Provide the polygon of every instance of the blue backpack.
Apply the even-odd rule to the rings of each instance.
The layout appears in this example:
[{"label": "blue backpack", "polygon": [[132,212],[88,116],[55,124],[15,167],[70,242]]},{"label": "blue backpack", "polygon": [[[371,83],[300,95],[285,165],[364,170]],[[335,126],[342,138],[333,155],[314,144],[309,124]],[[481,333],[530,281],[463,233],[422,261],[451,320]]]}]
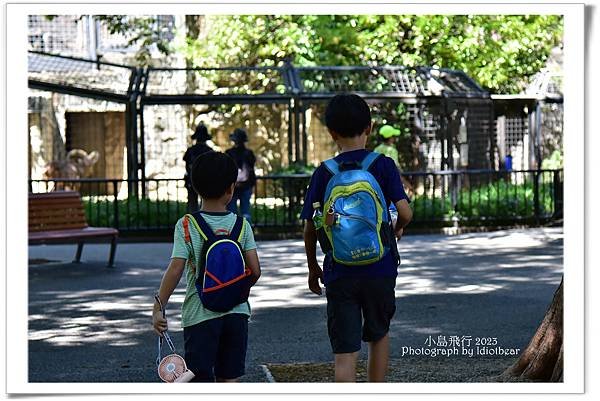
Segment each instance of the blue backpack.
[{"label": "blue backpack", "polygon": [[207,309],[217,312],[227,312],[237,305],[247,301],[250,289],[250,279],[251,271],[246,267],[240,243],[244,221],[241,216],[236,216],[236,221],[230,233],[226,235],[218,235],[214,233],[199,211],[191,215],[185,214],[183,222],[185,240],[191,250],[192,257],[187,260],[191,264],[192,270],[196,275],[195,259],[189,231],[189,221],[193,223],[204,240],[199,262],[200,270],[196,276],[196,289],[202,303]]},{"label": "blue backpack", "polygon": [[317,231],[318,238],[324,253],[329,253],[335,261],[341,264],[353,266],[359,266],[372,264],[380,260],[391,250],[398,263],[398,254],[397,247],[390,221],[390,216],[384,195],[378,182],[368,169],[381,154],[372,151],[360,162],[345,162],[339,163],[334,159],[325,160],[324,164],[333,176],[327,184],[324,197],[323,216],[324,223]]}]

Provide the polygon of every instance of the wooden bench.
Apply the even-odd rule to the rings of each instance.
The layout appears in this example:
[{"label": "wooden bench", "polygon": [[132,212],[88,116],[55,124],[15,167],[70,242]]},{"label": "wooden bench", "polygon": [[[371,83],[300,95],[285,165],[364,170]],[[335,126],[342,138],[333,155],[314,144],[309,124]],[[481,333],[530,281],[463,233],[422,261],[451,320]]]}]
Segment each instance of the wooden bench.
[{"label": "wooden bench", "polygon": [[29,194],[28,208],[29,212],[29,244],[62,243],[77,243],[78,245],[74,262],[79,264],[84,242],[89,239],[98,238],[110,238],[111,244],[108,267],[113,267],[114,258],[118,235],[118,229],[106,227],[89,227],[87,223],[83,204],[79,193],[75,191],[58,191],[46,193]]}]

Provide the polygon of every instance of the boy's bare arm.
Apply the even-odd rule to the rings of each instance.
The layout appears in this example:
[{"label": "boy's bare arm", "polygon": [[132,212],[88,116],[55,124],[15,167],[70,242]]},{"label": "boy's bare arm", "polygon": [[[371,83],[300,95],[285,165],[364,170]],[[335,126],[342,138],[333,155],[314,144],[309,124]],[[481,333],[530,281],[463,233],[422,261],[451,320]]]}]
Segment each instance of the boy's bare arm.
[{"label": "boy's bare arm", "polygon": [[[180,280],[184,270],[186,259],[178,258],[172,258],[167,269],[164,274],[159,288],[158,295],[164,308],[166,306],[169,299]],[[168,329],[167,320],[163,318],[160,309],[160,305],[154,300],[153,313],[153,325],[156,332],[160,335],[160,333]]]},{"label": "boy's bare arm", "polygon": [[256,249],[252,249],[244,252],[244,258],[246,265],[252,272],[251,277],[251,285],[253,285],[257,282],[261,275],[261,271],[260,264],[258,256]]},{"label": "boy's bare arm", "polygon": [[406,227],[412,219],[413,213],[411,208],[406,199],[402,199],[395,203],[398,213],[398,217],[397,222],[395,228],[395,233],[397,238],[400,238],[402,235],[404,227]]},{"label": "boy's bare arm", "polygon": [[307,220],[305,225],[304,232],[305,252],[306,252],[308,268],[309,269],[308,282],[309,289],[314,293],[318,295],[322,295],[322,290],[319,284],[319,278],[322,282],[323,274],[322,270],[317,261],[316,252],[317,237],[314,224],[312,220]]}]

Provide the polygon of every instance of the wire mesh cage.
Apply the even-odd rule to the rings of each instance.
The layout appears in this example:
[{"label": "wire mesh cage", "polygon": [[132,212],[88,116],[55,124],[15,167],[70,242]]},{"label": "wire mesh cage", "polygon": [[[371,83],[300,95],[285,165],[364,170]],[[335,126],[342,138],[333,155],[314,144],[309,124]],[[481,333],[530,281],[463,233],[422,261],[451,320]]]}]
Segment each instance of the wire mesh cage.
[{"label": "wire mesh cage", "polygon": [[[326,145],[326,130],[323,125],[324,106],[317,106],[339,92],[357,92],[370,103],[376,132],[382,124],[391,124],[401,129],[401,135],[395,144],[400,154],[400,165],[402,169],[411,171],[436,170],[451,168],[489,168],[493,163],[492,119],[493,112],[489,93],[481,88],[465,74],[460,71],[424,67],[410,68],[400,66],[364,67],[296,67],[296,80],[299,84],[301,100],[311,115],[311,120],[320,123],[321,127],[309,127],[308,133],[313,136],[307,140],[314,156],[318,153],[315,144]],[[461,120],[468,134],[461,143],[458,137]],[[377,143],[377,134],[369,143],[374,147]],[[331,147],[324,146],[331,152]]]},{"label": "wire mesh cage", "polygon": [[[46,52],[77,57],[88,57],[95,59],[105,54],[124,53],[133,53],[139,51],[139,46],[135,45],[136,32],[130,32],[126,34],[110,28],[108,24],[102,23],[104,18],[120,19],[123,24],[136,19],[144,18],[144,24],[156,32],[156,39],[168,42],[174,40],[176,20],[175,15],[119,16],[115,15],[109,16],[87,15],[28,15],[28,38],[29,50]],[[151,46],[156,54],[159,51]]]},{"label": "wire mesh cage", "polygon": [[153,97],[169,96],[173,97],[173,101],[180,101],[187,96],[206,96],[247,95],[251,96],[270,95],[282,95],[289,91],[290,87],[285,74],[285,70],[281,68],[263,68],[257,67],[255,68],[204,68],[190,69],[152,68],[148,69],[144,90],[146,101],[151,102]]},{"label": "wire mesh cage", "polygon": [[358,66],[350,67],[300,67],[295,69],[300,90],[306,95],[317,94],[328,94],[340,92],[358,92],[366,94],[381,94],[391,96],[450,96],[461,95],[487,97],[488,93],[482,89],[462,72],[446,69],[437,69],[425,67],[384,66],[380,67]]},{"label": "wire mesh cage", "polygon": [[[496,106],[489,93],[481,88],[463,72],[425,67],[410,68],[399,66],[371,67],[296,67],[288,63],[276,67],[180,68],[142,68],[32,51],[29,51],[29,84],[31,88],[124,103],[128,105],[126,120],[128,146],[127,162],[135,164],[127,171],[131,176],[140,170],[144,173],[145,155],[160,154],[160,146],[151,149],[156,121],[161,119],[174,129],[188,132],[196,122],[190,120],[203,113],[216,121],[212,124],[231,128],[224,120],[233,118],[239,126],[249,128],[251,134],[264,131],[266,140],[279,144],[284,153],[272,151],[278,161],[264,160],[265,174],[286,163],[316,164],[335,151],[323,123],[324,106],[327,100],[341,92],[359,93],[371,106],[376,131],[383,123],[402,127],[404,137],[396,145],[404,159],[402,167],[405,171],[430,171],[450,169],[473,169],[502,168],[507,154],[514,157],[514,167],[532,167],[524,161],[533,156],[541,144],[527,138],[533,118],[522,110],[507,113]],[[551,119],[541,118],[541,124],[546,133],[562,129],[559,106],[543,106],[542,110],[546,116],[551,109],[559,117]],[[155,106],[164,107],[168,105],[192,108],[184,112],[174,112],[177,107],[165,109],[167,113],[157,113]],[[178,153],[185,144],[187,133],[182,135],[173,151]],[[504,116],[502,140],[498,138],[498,116]],[[552,150],[548,140],[543,139],[546,154]],[[269,105],[280,105],[270,112]],[[172,123],[179,118],[185,119],[180,123]],[[261,157],[269,158],[266,151]],[[529,113],[535,108],[530,104]]]},{"label": "wire mesh cage", "polygon": [[45,52],[58,53],[65,55],[73,55],[82,56],[87,54],[87,39],[86,34],[88,21],[76,15],[59,15],[55,16],[37,15],[28,15],[28,40],[29,50]]},{"label": "wire mesh cage", "polygon": [[374,93],[391,92],[405,94],[423,94],[427,92],[427,79],[416,70],[400,67],[396,68],[358,67],[302,67],[297,69],[301,90],[308,94],[328,94],[334,92],[363,92]]},{"label": "wire mesh cage", "polygon": [[66,93],[70,89],[74,92],[79,91],[83,92],[87,91],[96,93],[100,98],[115,95],[125,100],[131,91],[135,72],[135,68],[121,65],[84,59],[30,51],[28,55],[28,70],[29,86],[38,89],[53,89],[58,90],[63,89]]},{"label": "wire mesh cage", "polygon": [[[93,22],[95,30],[93,34],[97,43],[97,49],[99,53],[104,54],[113,52],[126,53],[136,52],[140,47],[134,44],[136,36],[134,32],[126,34],[112,31],[107,24],[101,23],[97,16],[90,16]],[[145,24],[156,33],[156,39],[169,42],[175,39],[175,31],[176,19],[174,15],[151,15],[142,17],[146,19]],[[121,22],[125,24],[132,20],[140,17],[134,16],[124,15]]]}]

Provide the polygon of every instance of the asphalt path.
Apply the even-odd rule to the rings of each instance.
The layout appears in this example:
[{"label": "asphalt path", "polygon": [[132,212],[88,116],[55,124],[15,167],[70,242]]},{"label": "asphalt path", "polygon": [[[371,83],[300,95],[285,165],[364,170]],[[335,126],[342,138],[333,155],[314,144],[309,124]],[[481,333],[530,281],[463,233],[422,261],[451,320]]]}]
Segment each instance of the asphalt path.
[{"label": "asphalt path", "polygon": [[[157,382],[155,360],[157,351],[156,336],[151,329],[151,308],[153,297],[169,260],[171,243],[129,243],[118,245],[114,269],[105,268],[109,245],[91,244],[85,245],[80,265],[71,263],[76,245],[45,245],[29,247],[29,382]],[[401,360],[406,347],[423,348],[428,341],[452,337],[495,338],[499,346],[506,348],[524,348],[543,317],[563,272],[563,233],[561,228],[536,228],[450,236],[436,235],[407,235],[399,243],[402,260],[396,287],[397,311],[390,330],[391,358]],[[244,381],[259,382],[268,380],[261,365],[283,363],[331,362],[332,358],[326,327],[325,296],[316,296],[308,291],[303,243],[296,240],[258,242],[263,275],[251,293],[252,315],[249,326],[249,346]],[[183,353],[183,337],[180,325],[180,308],[185,288],[181,281],[168,306],[169,330],[178,350]],[[361,358],[366,358],[366,346],[362,347]]]}]

